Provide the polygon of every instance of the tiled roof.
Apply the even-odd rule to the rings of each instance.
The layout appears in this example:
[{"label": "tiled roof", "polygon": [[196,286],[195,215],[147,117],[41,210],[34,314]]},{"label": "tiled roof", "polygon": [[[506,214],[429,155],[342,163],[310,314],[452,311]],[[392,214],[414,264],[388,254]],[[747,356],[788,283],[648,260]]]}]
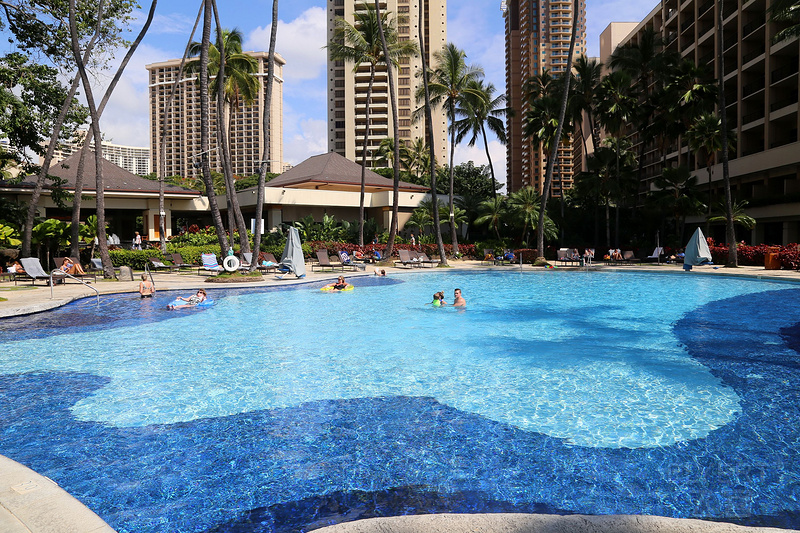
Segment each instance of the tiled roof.
[{"label": "tiled roof", "polygon": [[[282,187],[291,188],[303,184],[317,183],[328,189],[335,189],[336,185],[355,186],[361,187],[361,166],[334,152],[313,156],[266,183],[268,187]],[[393,189],[393,181],[367,169],[365,179],[366,188],[379,188],[389,190]],[[428,191],[427,187],[417,185],[401,181],[399,185],[400,189],[405,191],[424,192]]]}]

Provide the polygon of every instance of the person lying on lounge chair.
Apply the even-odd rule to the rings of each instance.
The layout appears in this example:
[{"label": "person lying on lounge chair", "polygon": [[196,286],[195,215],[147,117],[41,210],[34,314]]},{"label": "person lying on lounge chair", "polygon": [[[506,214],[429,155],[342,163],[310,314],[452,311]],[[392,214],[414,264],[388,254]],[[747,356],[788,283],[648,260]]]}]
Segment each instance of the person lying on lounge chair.
[{"label": "person lying on lounge chair", "polygon": [[85,273],[83,269],[79,264],[71,262],[73,261],[68,257],[64,257],[60,270],[68,274],[73,275],[84,275]]},{"label": "person lying on lounge chair", "polygon": [[187,298],[181,297],[176,300],[182,300],[188,303],[180,305],[169,304],[167,307],[170,309],[176,309],[183,308],[194,307],[206,300],[207,297],[205,289],[199,289],[196,294]]}]

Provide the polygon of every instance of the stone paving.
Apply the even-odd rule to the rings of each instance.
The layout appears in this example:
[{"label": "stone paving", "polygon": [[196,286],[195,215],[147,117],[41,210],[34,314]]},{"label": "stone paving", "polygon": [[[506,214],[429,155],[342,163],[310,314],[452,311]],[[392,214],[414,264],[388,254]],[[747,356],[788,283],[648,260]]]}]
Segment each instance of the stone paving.
[{"label": "stone paving", "polygon": [[[674,532],[739,533],[788,531],[770,528],[752,528],[695,520],[677,520],[658,517],[626,516],[603,517],[495,514],[491,515],[436,515],[370,520],[342,524],[321,530],[332,533],[390,533],[423,532],[428,533],[482,531],[488,533],[509,532],[620,532],[625,533]],[[0,455],[0,531],[11,533],[42,533],[47,532],[74,533],[114,532],[100,518],[50,480]],[[115,293],[138,292],[139,273],[134,273],[134,281],[98,280],[90,284],[96,291],[73,280],[50,287],[40,281],[35,285],[5,281],[0,282],[0,310],[0,318],[35,313],[61,306],[77,299]],[[274,274],[264,275],[262,281],[230,284],[206,283],[207,275],[197,275],[196,271],[183,273],[153,273],[156,290],[195,290],[201,287],[217,289],[285,285],[337,278],[340,272],[312,272],[309,264],[306,279],[278,279]],[[679,275],[720,275],[800,282],[800,272],[749,267],[728,268],[708,266],[696,267],[689,273],[683,272],[682,265],[635,264],[627,266],[591,265],[591,270],[670,272]],[[477,261],[451,261],[450,266],[460,269],[504,271],[542,271],[542,267],[527,265],[486,266]],[[345,272],[346,277],[374,275],[374,265],[361,272]],[[391,276],[411,269],[380,265]],[[582,271],[585,267],[557,266],[558,271]],[[434,274],[437,268],[413,269]]]}]

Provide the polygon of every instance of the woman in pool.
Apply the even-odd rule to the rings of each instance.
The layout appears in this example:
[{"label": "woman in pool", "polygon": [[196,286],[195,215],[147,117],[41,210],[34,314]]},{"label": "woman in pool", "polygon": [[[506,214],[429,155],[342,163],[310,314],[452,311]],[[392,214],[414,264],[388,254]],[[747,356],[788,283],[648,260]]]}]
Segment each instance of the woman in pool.
[{"label": "woman in pool", "polygon": [[333,291],[342,291],[346,289],[350,286],[345,280],[344,276],[339,276],[336,283],[329,284],[323,287],[322,290]]},{"label": "woman in pool", "polygon": [[139,284],[139,292],[141,298],[152,298],[155,292],[155,288],[151,281],[147,278],[147,274],[143,273],[141,276],[141,280]]},{"label": "woman in pool", "polygon": [[199,289],[196,294],[187,298],[180,297],[176,300],[182,300],[188,303],[180,305],[169,304],[167,309],[176,309],[183,308],[194,307],[201,303],[205,301],[207,297],[205,289]]}]

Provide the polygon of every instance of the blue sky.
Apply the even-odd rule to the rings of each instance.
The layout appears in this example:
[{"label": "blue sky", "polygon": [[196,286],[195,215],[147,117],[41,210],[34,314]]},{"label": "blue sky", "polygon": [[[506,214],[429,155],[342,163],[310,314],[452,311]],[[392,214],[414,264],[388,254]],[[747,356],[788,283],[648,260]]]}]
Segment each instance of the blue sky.
[{"label": "blue sky", "polygon": [[[284,0],[280,2],[277,51],[288,61],[284,71],[284,159],[295,165],[310,156],[327,151],[325,54],[326,20],[325,0]],[[115,143],[138,146],[149,146],[149,124],[146,64],[182,57],[200,1],[160,0],[153,25],[128,67],[102,119],[102,126],[107,138]],[[450,0],[448,7],[448,39],[467,52],[468,62],[483,66],[486,76],[500,91],[504,90],[504,22],[500,8],[500,0]],[[245,38],[245,49],[250,50],[268,50],[272,0],[217,0],[224,28],[240,28]],[[654,0],[643,2],[636,0],[587,0],[587,18],[589,53],[597,55],[599,34],[612,21],[639,21],[658,3]],[[470,160],[483,165],[486,159],[482,145],[470,148],[465,145],[457,148],[455,158],[456,163]],[[498,178],[503,182],[505,174],[505,148],[494,140],[490,147]],[[112,74],[100,74],[96,82],[102,86]],[[151,5],[145,0],[140,3],[146,8]]]}]

